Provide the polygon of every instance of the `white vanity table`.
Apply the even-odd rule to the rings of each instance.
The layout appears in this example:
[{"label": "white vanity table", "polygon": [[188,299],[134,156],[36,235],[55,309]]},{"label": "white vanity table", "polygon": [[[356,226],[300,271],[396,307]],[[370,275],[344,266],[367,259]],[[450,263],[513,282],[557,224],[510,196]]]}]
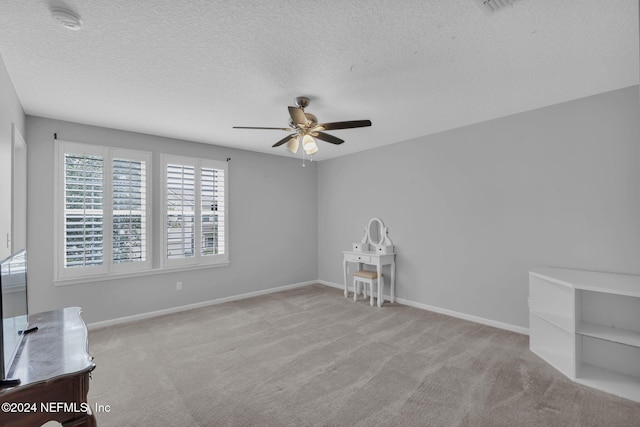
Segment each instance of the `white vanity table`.
[{"label": "white vanity table", "polygon": [[[358,270],[362,269],[363,264],[368,265],[375,266],[378,278],[378,280],[385,280],[382,276],[382,267],[385,265],[390,265],[391,274],[390,281],[390,302],[395,303],[395,254],[394,247],[388,236],[388,231],[381,219],[377,218],[372,218],[365,230],[365,234],[361,242],[353,244],[353,250],[349,251],[343,251],[344,296],[348,297],[347,267],[349,262],[356,263]],[[379,303],[383,300],[383,286],[379,286],[378,297]]]}]

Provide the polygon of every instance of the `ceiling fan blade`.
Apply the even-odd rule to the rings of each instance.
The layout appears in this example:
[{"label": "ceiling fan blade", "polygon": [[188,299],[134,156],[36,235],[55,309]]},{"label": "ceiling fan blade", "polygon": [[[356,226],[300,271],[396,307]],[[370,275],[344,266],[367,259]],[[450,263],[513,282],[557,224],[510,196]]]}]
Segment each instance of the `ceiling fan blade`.
[{"label": "ceiling fan blade", "polygon": [[315,137],[319,139],[336,145],[341,144],[345,141],[341,139],[329,134],[322,132],[317,132],[317,134]]},{"label": "ceiling fan blade", "polygon": [[233,126],[234,129],[259,129],[276,130],[291,131],[294,130],[290,128],[286,128],[268,127],[249,127],[237,126]]},{"label": "ceiling fan blade", "polygon": [[301,127],[307,126],[308,125],[308,121],[304,112],[302,108],[289,106],[288,108],[290,116],[294,123]]},{"label": "ceiling fan blade", "polygon": [[317,125],[318,128],[323,128],[323,130],[333,130],[355,128],[371,126],[372,124],[370,120],[357,120],[353,121],[334,122],[321,124]]},{"label": "ceiling fan blade", "polygon": [[272,147],[277,147],[287,142],[294,137],[297,137],[297,134],[294,133],[287,136],[274,144]]}]

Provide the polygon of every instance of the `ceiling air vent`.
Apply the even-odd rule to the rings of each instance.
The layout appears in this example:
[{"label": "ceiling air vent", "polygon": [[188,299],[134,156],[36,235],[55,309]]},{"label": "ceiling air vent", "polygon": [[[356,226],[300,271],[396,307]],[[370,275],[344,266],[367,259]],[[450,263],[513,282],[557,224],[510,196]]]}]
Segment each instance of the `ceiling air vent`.
[{"label": "ceiling air vent", "polygon": [[484,11],[489,14],[490,14],[500,9],[513,4],[516,0],[475,0],[480,7]]}]

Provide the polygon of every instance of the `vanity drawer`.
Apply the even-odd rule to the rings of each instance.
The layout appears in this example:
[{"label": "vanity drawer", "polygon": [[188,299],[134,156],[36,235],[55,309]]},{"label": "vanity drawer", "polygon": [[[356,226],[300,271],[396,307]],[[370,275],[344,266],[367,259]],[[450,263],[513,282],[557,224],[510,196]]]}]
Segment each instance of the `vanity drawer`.
[{"label": "vanity drawer", "polygon": [[371,257],[368,255],[349,254],[345,254],[345,258],[347,261],[354,262],[359,262],[366,263],[371,262]]},{"label": "vanity drawer", "polygon": [[358,252],[362,252],[369,251],[369,244],[367,243],[353,243],[353,251]]}]

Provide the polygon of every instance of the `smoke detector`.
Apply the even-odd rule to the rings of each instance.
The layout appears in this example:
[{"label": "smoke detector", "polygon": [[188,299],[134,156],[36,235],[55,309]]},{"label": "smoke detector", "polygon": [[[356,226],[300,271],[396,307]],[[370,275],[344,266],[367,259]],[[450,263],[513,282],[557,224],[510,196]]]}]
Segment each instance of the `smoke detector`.
[{"label": "smoke detector", "polygon": [[513,4],[516,0],[475,0],[478,5],[486,13],[490,14],[500,9]]},{"label": "smoke detector", "polygon": [[52,17],[58,21],[64,28],[71,30],[79,30],[82,26],[82,22],[79,15],[72,11],[68,9],[62,8],[55,8],[51,10]]}]

